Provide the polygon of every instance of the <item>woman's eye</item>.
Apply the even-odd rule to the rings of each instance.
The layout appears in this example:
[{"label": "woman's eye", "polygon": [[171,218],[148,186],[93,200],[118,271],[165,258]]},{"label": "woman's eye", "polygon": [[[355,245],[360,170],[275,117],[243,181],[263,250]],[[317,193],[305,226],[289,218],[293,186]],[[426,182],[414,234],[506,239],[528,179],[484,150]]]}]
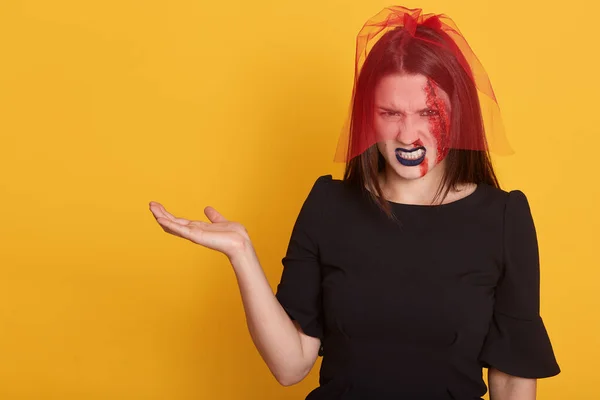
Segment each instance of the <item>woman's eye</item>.
[{"label": "woman's eye", "polygon": [[384,112],[382,115],[390,117],[393,117],[398,116],[398,113],[394,112],[391,112],[387,111],[389,112]]},{"label": "woman's eye", "polygon": [[439,112],[437,110],[429,109],[425,111],[424,111],[422,115],[428,117],[435,116],[439,115]]}]

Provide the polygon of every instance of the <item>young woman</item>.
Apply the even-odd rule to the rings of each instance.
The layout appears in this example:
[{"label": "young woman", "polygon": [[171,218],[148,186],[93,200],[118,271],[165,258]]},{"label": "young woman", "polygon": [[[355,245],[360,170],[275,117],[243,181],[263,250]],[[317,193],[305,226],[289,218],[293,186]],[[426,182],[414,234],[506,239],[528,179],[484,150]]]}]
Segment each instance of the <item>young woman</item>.
[{"label": "young woman", "polygon": [[367,22],[357,41],[357,69],[350,117],[336,155],[348,163],[342,181],[325,174],[317,179],[300,212],[292,232],[277,293],[273,294],[256,256],[249,235],[240,223],[228,221],[213,208],[204,209],[210,223],[173,217],[162,205],[151,201],[150,208],[163,230],[228,255],[237,278],[252,340],[275,377],[283,385],[293,385],[305,377],[321,354],[320,384],[306,399],[479,399],[488,391],[482,378],[482,368],[487,368],[491,400],[536,399],[536,379],[560,373],[546,329],[539,313],[539,263],[536,233],[526,196],[518,189],[508,192],[500,189],[489,158],[490,136],[495,133],[494,146],[503,147],[493,92],[483,69],[450,20],[442,15],[421,15],[420,11],[390,6]]}]

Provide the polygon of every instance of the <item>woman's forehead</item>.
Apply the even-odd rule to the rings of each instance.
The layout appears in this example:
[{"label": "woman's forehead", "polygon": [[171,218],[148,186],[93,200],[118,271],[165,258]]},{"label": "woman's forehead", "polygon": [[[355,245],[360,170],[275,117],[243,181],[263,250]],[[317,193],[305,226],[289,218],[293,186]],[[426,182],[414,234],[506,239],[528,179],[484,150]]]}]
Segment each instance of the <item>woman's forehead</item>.
[{"label": "woman's forehead", "polygon": [[[428,91],[426,89],[428,85],[433,84],[425,75],[417,74],[394,74],[383,77],[378,83],[375,89],[375,102],[377,107],[384,107],[406,112],[415,112],[427,107],[428,100],[427,96]],[[448,104],[449,99],[446,93],[442,90],[439,86],[435,92]]]}]

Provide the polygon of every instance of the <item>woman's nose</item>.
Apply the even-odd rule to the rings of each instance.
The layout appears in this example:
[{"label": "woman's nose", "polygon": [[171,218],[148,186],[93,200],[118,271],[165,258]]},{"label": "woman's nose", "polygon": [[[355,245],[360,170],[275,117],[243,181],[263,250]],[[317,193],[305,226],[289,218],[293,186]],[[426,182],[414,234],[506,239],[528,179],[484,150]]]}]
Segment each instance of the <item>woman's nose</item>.
[{"label": "woman's nose", "polygon": [[397,141],[403,144],[409,145],[413,143],[419,139],[419,130],[417,126],[412,123],[408,121],[402,124],[399,124],[398,128],[398,132],[396,138]]}]

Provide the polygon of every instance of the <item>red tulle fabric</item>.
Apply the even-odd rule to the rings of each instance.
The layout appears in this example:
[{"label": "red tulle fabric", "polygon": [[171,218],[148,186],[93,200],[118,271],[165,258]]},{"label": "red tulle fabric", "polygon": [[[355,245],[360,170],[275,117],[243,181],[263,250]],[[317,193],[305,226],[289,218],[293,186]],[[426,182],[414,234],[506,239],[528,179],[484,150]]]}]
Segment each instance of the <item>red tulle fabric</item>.
[{"label": "red tulle fabric", "polygon": [[[450,18],[443,14],[423,14],[421,9],[411,9],[399,6],[394,6],[385,8],[366,22],[358,34],[356,40],[356,47],[354,81],[349,113],[338,142],[335,157],[335,162],[345,162],[360,154],[373,145],[378,141],[377,135],[364,132],[353,132],[352,119],[352,113],[357,83],[363,64],[374,44],[388,31],[401,27],[414,38],[445,48],[453,53],[475,85],[481,109],[484,137],[480,138],[471,138],[466,135],[454,135],[447,145],[451,148],[484,151],[489,151],[501,155],[511,154],[512,150],[506,138],[497,100],[488,76],[484,68],[455,24]],[[450,40],[443,44],[421,37],[417,31],[418,25],[423,25],[442,33]]]}]

